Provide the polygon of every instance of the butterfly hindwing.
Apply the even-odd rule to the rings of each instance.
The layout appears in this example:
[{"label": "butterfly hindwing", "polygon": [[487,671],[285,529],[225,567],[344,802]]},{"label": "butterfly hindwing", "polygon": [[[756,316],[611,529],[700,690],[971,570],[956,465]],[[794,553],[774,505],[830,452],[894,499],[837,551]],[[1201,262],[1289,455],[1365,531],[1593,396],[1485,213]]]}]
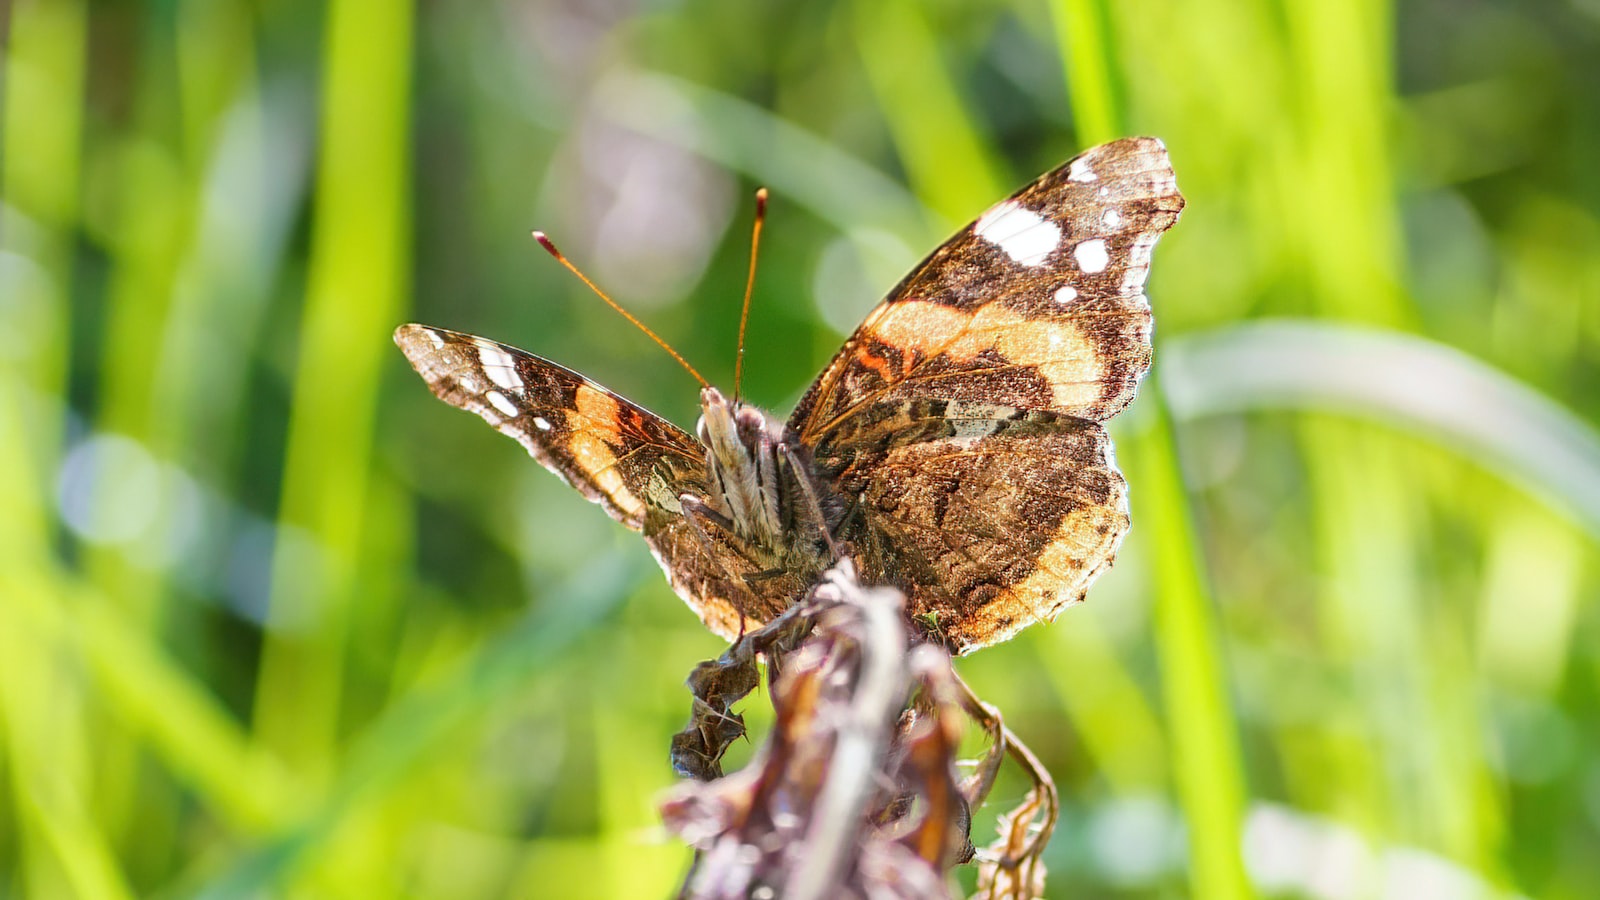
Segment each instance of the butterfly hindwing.
[{"label": "butterfly hindwing", "polygon": [[815,382],[789,420],[807,443],[827,442],[828,432],[862,404],[925,397],[984,401],[1061,412],[1099,422],[1124,408],[1149,364],[1151,312],[1143,291],[1152,249],[1160,235],[1172,225],[1183,205],[1164,146],[1154,138],[1129,138],[1092,148],[1036,180],[962,229],[913,270],[868,317]]},{"label": "butterfly hindwing", "polygon": [[954,651],[963,652],[1003,640],[1032,622],[1052,619],[1062,608],[1080,599],[1093,579],[1109,564],[1128,526],[1125,482],[1112,461],[1110,440],[1101,424],[1052,412],[968,401],[920,400],[872,404],[851,417],[849,430],[814,459],[819,475],[834,478],[839,494],[855,498],[853,514],[845,519],[840,536],[855,546],[862,572],[901,587],[908,594],[908,607]]}]

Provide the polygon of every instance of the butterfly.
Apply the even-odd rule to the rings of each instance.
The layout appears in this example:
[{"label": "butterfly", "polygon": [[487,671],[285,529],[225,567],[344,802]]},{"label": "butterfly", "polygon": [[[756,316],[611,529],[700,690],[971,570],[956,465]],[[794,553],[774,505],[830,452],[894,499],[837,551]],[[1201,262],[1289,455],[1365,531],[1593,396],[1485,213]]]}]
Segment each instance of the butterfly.
[{"label": "butterfly", "polygon": [[866,317],[784,421],[706,386],[694,434],[571,370],[505,343],[419,324],[400,326],[394,340],[436,396],[485,419],[622,524],[642,534],[673,587],[712,632],[731,640],[769,621],[795,602],[841,552],[853,557],[863,583],[891,585],[906,594],[908,621],[958,655],[999,642],[1077,602],[1112,561],[1130,524],[1126,488],[1103,423],[1128,405],[1151,361],[1152,312],[1144,290],[1154,246],[1184,206],[1164,144],[1149,137],[1124,139],[1090,148],[994,206],[930,254]]}]

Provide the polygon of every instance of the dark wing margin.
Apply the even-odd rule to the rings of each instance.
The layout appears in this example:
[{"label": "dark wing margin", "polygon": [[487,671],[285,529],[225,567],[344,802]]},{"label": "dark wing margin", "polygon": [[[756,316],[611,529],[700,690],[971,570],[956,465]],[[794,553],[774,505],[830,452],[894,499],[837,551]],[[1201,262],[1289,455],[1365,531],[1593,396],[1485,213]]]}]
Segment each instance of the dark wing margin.
[{"label": "dark wing margin", "polygon": [[1151,310],[1144,291],[1153,245],[1176,220],[1183,204],[1164,145],[1155,138],[1128,138],[1091,148],[1002,201],[942,245],[912,271],[865,320],[806,394],[789,420],[806,444],[826,443],[828,433],[865,404],[931,398],[980,401],[1058,412],[1093,421],[1103,421],[1127,406],[1150,361]]},{"label": "dark wing margin", "polygon": [[679,511],[679,493],[702,488],[704,477],[704,452],[697,439],[668,421],[568,369],[514,347],[472,335],[410,323],[397,329],[393,339],[436,396],[452,405],[477,414],[496,429],[520,442],[535,459],[629,528],[650,533]]}]

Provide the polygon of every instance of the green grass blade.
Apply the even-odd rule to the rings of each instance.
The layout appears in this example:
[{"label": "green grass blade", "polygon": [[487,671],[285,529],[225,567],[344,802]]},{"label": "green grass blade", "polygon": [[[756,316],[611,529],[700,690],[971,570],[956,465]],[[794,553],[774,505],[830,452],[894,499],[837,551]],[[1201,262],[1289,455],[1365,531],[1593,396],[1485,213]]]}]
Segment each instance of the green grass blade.
[{"label": "green grass blade", "polygon": [[1188,829],[1189,885],[1194,897],[1243,898],[1254,896],[1241,857],[1242,820],[1248,791],[1220,639],[1220,629],[1167,412],[1160,404],[1159,380],[1153,374],[1144,391],[1141,419],[1148,428],[1118,449],[1129,479],[1133,517],[1154,568],[1156,646],[1169,736],[1169,764]]},{"label": "green grass blade", "polygon": [[[840,231],[867,227],[923,242],[945,238],[948,228],[931,223],[937,216],[901,184],[867,162],[822,137],[737,96],[660,73],[647,72],[613,75],[601,103],[606,112],[620,123],[662,141],[679,144],[721,165],[740,171],[771,188],[776,199],[805,208]],[[681,119],[685,105],[694,112],[693,127],[686,127]]]},{"label": "green grass blade", "polygon": [[280,510],[281,523],[304,530],[316,547],[310,560],[290,541],[280,541],[274,561],[272,596],[273,627],[264,650],[257,695],[256,720],[261,740],[296,764],[325,769],[331,763],[337,738],[348,615],[362,592],[363,551],[375,475],[371,467],[374,419],[380,372],[394,358],[389,336],[406,303],[410,217],[408,189],[412,7],[374,0],[339,0],[329,6],[315,226]]},{"label": "green grass blade", "polygon": [[67,374],[69,299],[74,277],[72,244],[79,217],[80,169],[87,24],[84,4],[70,0],[29,0],[11,5],[4,61],[3,125],[0,129],[0,252],[3,256],[6,294],[0,316],[9,344],[23,352],[0,355],[0,441],[19,454],[0,471],[0,497],[5,506],[0,517],[0,553],[11,551],[25,557],[43,551],[48,530],[47,474],[56,467],[62,423],[58,417]]},{"label": "green grass blade", "polygon": [[1110,74],[1113,70],[1109,44],[1104,0],[1051,0],[1049,5],[1058,51],[1062,61],[1079,143],[1086,147],[1112,140],[1121,135],[1121,127],[1113,94]]},{"label": "green grass blade", "polygon": [[852,5],[855,36],[862,51],[860,56],[915,193],[950,225],[965,222],[1010,191],[1010,179],[991,153],[990,146],[957,90],[926,17],[927,8],[910,0],[856,0]]},{"label": "green grass blade", "polygon": [[552,599],[514,629],[499,636],[428,686],[420,687],[391,705],[352,745],[337,780],[330,785],[319,805],[240,857],[233,866],[194,892],[202,900],[225,900],[258,896],[262,892],[291,881],[300,871],[324,861],[331,848],[328,840],[354,818],[379,806],[393,793],[402,789],[444,739],[545,672],[563,667],[565,654],[627,595],[626,584],[641,575],[617,556],[599,558],[593,571],[570,583],[553,587],[548,594]]},{"label": "green grass blade", "polygon": [[1573,519],[1600,541],[1600,429],[1512,376],[1453,348],[1411,334],[1311,320],[1282,319],[1257,322],[1178,337],[1164,347],[1165,395],[1179,421],[1250,412],[1283,411],[1334,413],[1359,418],[1422,437],[1502,477]]},{"label": "green grass blade", "polygon": [[0,690],[0,730],[24,844],[25,876],[30,896],[42,898],[67,895],[95,900],[120,900],[134,896],[118,864],[110,840],[94,817],[96,756],[84,686],[74,670],[74,655],[62,652],[64,622],[54,618],[48,587],[8,570],[0,584]]},{"label": "green grass blade", "polygon": [[[1120,453],[1127,466],[1134,522],[1147,531],[1139,539],[1149,547],[1154,569],[1156,646],[1168,726],[1169,765],[1187,826],[1189,881],[1194,897],[1247,898],[1254,894],[1240,853],[1248,781],[1235,730],[1236,726],[1219,639],[1220,630],[1171,425],[1156,373],[1152,373],[1141,398],[1146,429]],[[1085,125],[1098,140],[1117,127],[1116,100],[1111,95],[1112,54],[1108,30],[1099,26],[1098,16],[1105,8],[1089,0],[1054,8],[1069,72],[1069,93]]]},{"label": "green grass blade", "polygon": [[[1475,704],[1439,694],[1439,684],[1468,684],[1474,675],[1451,627],[1435,620],[1420,537],[1429,514],[1414,487],[1423,473],[1372,435],[1311,419],[1302,434],[1318,557],[1320,614],[1335,658],[1353,676],[1358,702],[1388,741],[1387,749],[1345,771],[1353,799],[1371,794],[1374,800],[1355,804],[1346,814],[1363,823],[1383,822],[1399,837],[1432,845],[1472,868],[1495,877],[1500,840],[1509,828],[1497,804],[1476,802],[1495,779],[1484,756],[1461,751],[1479,739],[1483,727]],[[1401,245],[1397,193],[1388,150],[1392,118],[1382,111],[1396,79],[1391,56],[1394,8],[1382,0],[1349,4],[1302,4],[1285,7],[1290,71],[1300,98],[1294,110],[1302,141],[1292,170],[1301,203],[1318,215],[1297,216],[1283,234],[1283,256],[1300,259],[1308,295],[1318,311],[1338,318],[1394,325],[1416,320],[1395,250]],[[1324,796],[1321,802],[1344,805],[1338,797]]]}]

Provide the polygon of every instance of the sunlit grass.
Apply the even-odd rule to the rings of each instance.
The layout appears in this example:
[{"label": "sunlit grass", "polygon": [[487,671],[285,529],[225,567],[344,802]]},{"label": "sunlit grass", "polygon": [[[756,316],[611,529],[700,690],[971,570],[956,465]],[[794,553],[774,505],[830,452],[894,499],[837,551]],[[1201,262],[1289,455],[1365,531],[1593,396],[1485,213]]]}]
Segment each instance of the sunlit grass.
[{"label": "sunlit grass", "polygon": [[410,9],[379,2],[340,0],[329,7],[318,170],[304,309],[286,451],[280,521],[304,530],[316,548],[310,555],[286,541],[275,547],[271,620],[280,626],[269,633],[256,692],[255,725],[263,744],[296,764],[318,766],[331,761],[345,697],[346,642],[360,633],[359,620],[383,621],[398,598],[385,590],[396,566],[405,566],[406,511],[373,465],[374,424],[380,368],[389,351],[364,339],[400,318],[409,284],[411,39]]},{"label": "sunlit grass", "polygon": [[[0,868],[0,897],[666,896],[688,856],[653,830],[655,793],[670,782],[666,741],[689,712],[682,677],[718,646],[668,592],[645,551],[493,433],[431,400],[393,351],[387,334],[407,317],[482,328],[574,365],[599,357],[656,403],[686,392],[664,358],[616,356],[617,334],[523,238],[561,198],[601,224],[623,206],[667,231],[692,218],[730,222],[695,293],[653,311],[693,361],[728,359],[751,187],[774,191],[748,371],[755,391],[782,398],[804,388],[774,376],[821,364],[898,269],[1049,162],[1121,133],[1166,140],[1189,208],[1155,254],[1157,376],[1114,427],[1136,521],[1120,562],[1080,610],[959,664],[1062,781],[1067,817],[1050,851],[1051,896],[1296,896],[1320,876],[1372,897],[1385,885],[1473,884],[1511,895],[1578,899],[1599,893],[1594,614],[1600,517],[1595,359],[1600,358],[1600,208],[1586,176],[1600,122],[1582,96],[1600,23],[1574,5],[1558,25],[1510,9],[1441,24],[1420,4],[1113,3],[1071,0],[978,9],[896,1],[729,8],[709,0],[630,14],[529,5],[333,3],[325,9],[186,0],[162,8],[25,0],[7,6],[0,183]],[[738,211],[662,208],[650,158],[689,151]],[[1347,867],[1319,871],[1305,854],[1337,851]]]}]

